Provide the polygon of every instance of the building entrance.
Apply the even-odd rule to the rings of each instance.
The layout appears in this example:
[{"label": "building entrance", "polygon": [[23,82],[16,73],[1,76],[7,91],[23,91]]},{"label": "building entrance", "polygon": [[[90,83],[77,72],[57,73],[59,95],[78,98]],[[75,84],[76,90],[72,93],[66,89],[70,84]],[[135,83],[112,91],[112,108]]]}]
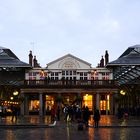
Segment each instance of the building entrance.
[{"label": "building entrance", "polygon": [[61,92],[63,93],[51,93],[45,94],[45,93],[41,95],[40,97],[41,93],[26,94],[24,102],[24,105],[25,109],[24,114],[29,115],[27,114],[34,115],[40,115],[40,113],[41,111],[43,115],[50,115],[52,108],[54,107],[57,112],[58,105],[60,108],[61,106],[61,109],[65,106],[79,105],[82,109],[85,106],[87,106],[92,113],[94,111],[94,107],[97,107],[100,111],[100,113],[104,115],[108,114],[112,114],[112,96],[109,94],[102,94],[104,93],[98,94],[88,92],[84,93],[65,93]]}]

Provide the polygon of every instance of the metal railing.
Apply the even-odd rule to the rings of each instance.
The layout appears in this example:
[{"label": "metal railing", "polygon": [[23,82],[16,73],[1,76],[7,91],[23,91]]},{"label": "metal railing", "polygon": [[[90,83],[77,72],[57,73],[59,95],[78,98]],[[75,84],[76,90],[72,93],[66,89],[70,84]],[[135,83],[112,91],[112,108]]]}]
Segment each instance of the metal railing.
[{"label": "metal railing", "polygon": [[55,86],[73,86],[71,87],[78,86],[113,86],[117,85],[116,81],[114,80],[25,80],[24,83],[25,87],[26,85],[29,86],[52,86],[50,87]]}]

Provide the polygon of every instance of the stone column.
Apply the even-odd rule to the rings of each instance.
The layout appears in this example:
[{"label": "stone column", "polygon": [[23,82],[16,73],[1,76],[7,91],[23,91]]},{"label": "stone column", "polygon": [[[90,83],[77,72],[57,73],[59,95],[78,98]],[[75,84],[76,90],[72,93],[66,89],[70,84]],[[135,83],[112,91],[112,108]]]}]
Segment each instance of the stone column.
[{"label": "stone column", "polygon": [[113,95],[111,93],[110,98],[110,114],[113,115],[114,113],[114,108],[113,99]]},{"label": "stone column", "polygon": [[24,108],[25,106],[24,113],[25,115],[29,115],[29,99],[27,95],[23,98],[25,98],[24,103]]},{"label": "stone column", "polygon": [[[105,95],[106,97],[105,99],[106,99],[106,115],[108,115],[110,113],[108,112],[108,101],[111,102],[109,101],[111,99],[109,98],[109,100],[107,99],[108,94]],[[111,97],[109,96],[109,97]]]},{"label": "stone column", "polygon": [[39,93],[39,115],[42,116],[43,116],[43,94],[41,93]]},{"label": "stone column", "polygon": [[21,96],[20,94],[21,98],[23,98],[23,102],[21,99],[20,109],[20,113],[23,117],[25,114],[25,110],[24,112],[25,108],[25,104],[24,97],[25,96],[23,92],[21,92]]},{"label": "stone column", "polygon": [[78,98],[79,102],[78,100],[78,103],[81,109],[82,107],[82,100],[79,100],[83,98],[82,97],[82,95],[80,91],[79,93],[78,91],[77,96],[79,99]]},{"label": "stone column", "polygon": [[95,103],[94,100],[95,102],[95,96],[93,92],[92,97],[92,111],[94,111],[94,107]]},{"label": "stone column", "polygon": [[96,108],[100,110],[100,97],[99,93],[96,93]]}]

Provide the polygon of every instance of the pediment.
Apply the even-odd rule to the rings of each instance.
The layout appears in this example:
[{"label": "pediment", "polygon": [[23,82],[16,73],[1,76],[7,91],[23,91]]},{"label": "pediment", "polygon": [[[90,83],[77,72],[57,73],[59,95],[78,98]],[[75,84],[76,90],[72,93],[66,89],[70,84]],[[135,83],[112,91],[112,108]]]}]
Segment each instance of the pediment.
[{"label": "pediment", "polygon": [[68,54],[64,56],[55,60],[56,61],[53,61],[47,64],[47,68],[50,69],[87,69],[91,68],[91,64],[85,61],[70,54]]}]

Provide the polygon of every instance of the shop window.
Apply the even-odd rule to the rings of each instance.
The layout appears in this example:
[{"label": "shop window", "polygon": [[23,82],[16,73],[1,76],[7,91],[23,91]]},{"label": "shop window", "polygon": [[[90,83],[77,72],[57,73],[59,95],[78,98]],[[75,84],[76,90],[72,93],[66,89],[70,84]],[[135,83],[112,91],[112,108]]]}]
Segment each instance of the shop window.
[{"label": "shop window", "polygon": [[31,100],[29,104],[29,110],[32,111],[39,111],[39,100]]},{"label": "shop window", "polygon": [[51,111],[51,110],[54,105],[54,98],[52,96],[46,95],[46,99],[45,106],[47,112]]},{"label": "shop window", "polygon": [[100,108],[100,110],[106,110],[106,108],[109,112],[110,108],[110,96],[108,95],[101,95]]},{"label": "shop window", "polygon": [[87,95],[83,96],[83,106],[88,106],[89,110],[92,110],[93,105],[92,102],[93,98],[92,100],[93,96],[91,95],[85,94]]},{"label": "shop window", "polygon": [[100,110],[106,110],[106,100],[101,100],[100,103]]}]

